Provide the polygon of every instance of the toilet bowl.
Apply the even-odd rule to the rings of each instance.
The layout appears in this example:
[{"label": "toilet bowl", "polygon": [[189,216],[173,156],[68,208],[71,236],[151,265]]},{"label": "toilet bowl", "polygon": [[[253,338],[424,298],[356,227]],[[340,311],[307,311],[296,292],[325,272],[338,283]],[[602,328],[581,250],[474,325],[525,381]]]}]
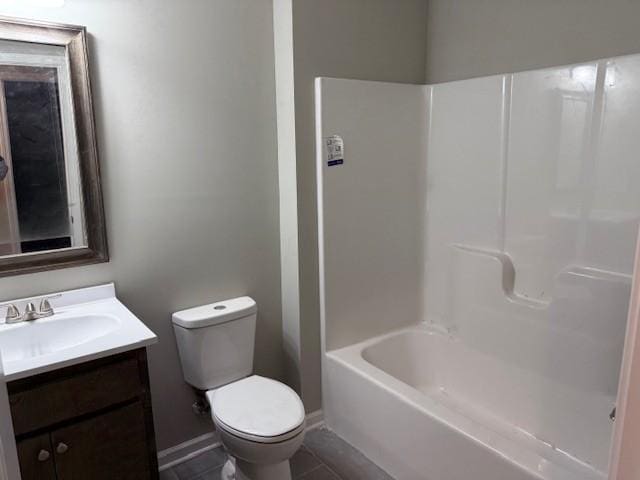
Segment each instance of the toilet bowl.
[{"label": "toilet bowl", "polygon": [[212,418],[224,446],[230,457],[221,474],[224,480],[291,480],[289,460],[302,444],[305,424],[304,406],[296,392],[284,384],[275,380],[252,374],[254,341],[257,310],[255,302],[247,296],[173,313],[172,319],[185,380],[198,390],[204,392],[211,409]]},{"label": "toilet bowl", "polygon": [[286,385],[271,379],[254,375],[206,393],[210,405],[213,419],[222,441],[229,454],[235,459],[235,479],[263,480],[290,480],[289,464],[288,460],[300,447],[304,437],[304,408],[297,394]]}]

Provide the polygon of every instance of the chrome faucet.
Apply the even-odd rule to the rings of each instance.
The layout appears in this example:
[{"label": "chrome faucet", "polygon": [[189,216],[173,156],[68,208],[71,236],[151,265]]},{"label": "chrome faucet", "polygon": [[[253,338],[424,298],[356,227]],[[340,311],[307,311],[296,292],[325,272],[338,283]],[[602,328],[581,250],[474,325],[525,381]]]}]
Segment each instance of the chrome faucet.
[{"label": "chrome faucet", "polygon": [[38,310],[37,311],[33,302],[27,303],[24,313],[21,315],[18,308],[13,304],[8,304],[6,312],[5,323],[10,324],[34,320],[51,316],[55,313],[49,301],[50,299],[59,297],[61,295],[52,295],[54,296],[42,297]]}]

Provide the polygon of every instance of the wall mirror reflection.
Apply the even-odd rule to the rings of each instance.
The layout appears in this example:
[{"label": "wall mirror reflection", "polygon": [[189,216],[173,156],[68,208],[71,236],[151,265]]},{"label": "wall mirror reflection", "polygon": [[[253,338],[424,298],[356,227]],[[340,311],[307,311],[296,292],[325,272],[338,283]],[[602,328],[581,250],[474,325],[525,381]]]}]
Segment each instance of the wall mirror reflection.
[{"label": "wall mirror reflection", "polygon": [[87,59],[85,33],[82,27],[21,22],[9,19],[0,19],[0,276],[108,260],[107,254]]}]

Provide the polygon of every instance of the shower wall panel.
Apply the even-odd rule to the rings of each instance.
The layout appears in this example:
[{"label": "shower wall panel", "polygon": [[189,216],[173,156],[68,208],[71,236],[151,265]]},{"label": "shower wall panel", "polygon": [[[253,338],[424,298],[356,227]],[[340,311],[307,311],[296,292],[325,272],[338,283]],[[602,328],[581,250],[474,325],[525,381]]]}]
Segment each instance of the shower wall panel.
[{"label": "shower wall panel", "polygon": [[[335,79],[318,79],[316,84],[318,157],[320,253],[322,267],[321,298],[325,342],[328,349],[334,349],[422,320],[424,250],[425,186],[425,146],[427,130],[426,87],[422,86]],[[328,163],[326,141],[335,134],[342,139],[344,148],[342,162]]]}]

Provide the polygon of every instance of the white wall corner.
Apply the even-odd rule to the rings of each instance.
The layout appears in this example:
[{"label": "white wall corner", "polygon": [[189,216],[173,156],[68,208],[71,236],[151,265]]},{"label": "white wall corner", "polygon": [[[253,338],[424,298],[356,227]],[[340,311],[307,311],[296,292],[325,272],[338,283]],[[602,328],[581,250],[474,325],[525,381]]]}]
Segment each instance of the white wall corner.
[{"label": "white wall corner", "polygon": [[285,379],[299,394],[302,390],[301,368],[300,295],[298,261],[298,225],[295,114],[292,0],[273,0],[273,9],[277,128],[277,140],[279,183],[280,246],[281,278],[282,325]]}]

